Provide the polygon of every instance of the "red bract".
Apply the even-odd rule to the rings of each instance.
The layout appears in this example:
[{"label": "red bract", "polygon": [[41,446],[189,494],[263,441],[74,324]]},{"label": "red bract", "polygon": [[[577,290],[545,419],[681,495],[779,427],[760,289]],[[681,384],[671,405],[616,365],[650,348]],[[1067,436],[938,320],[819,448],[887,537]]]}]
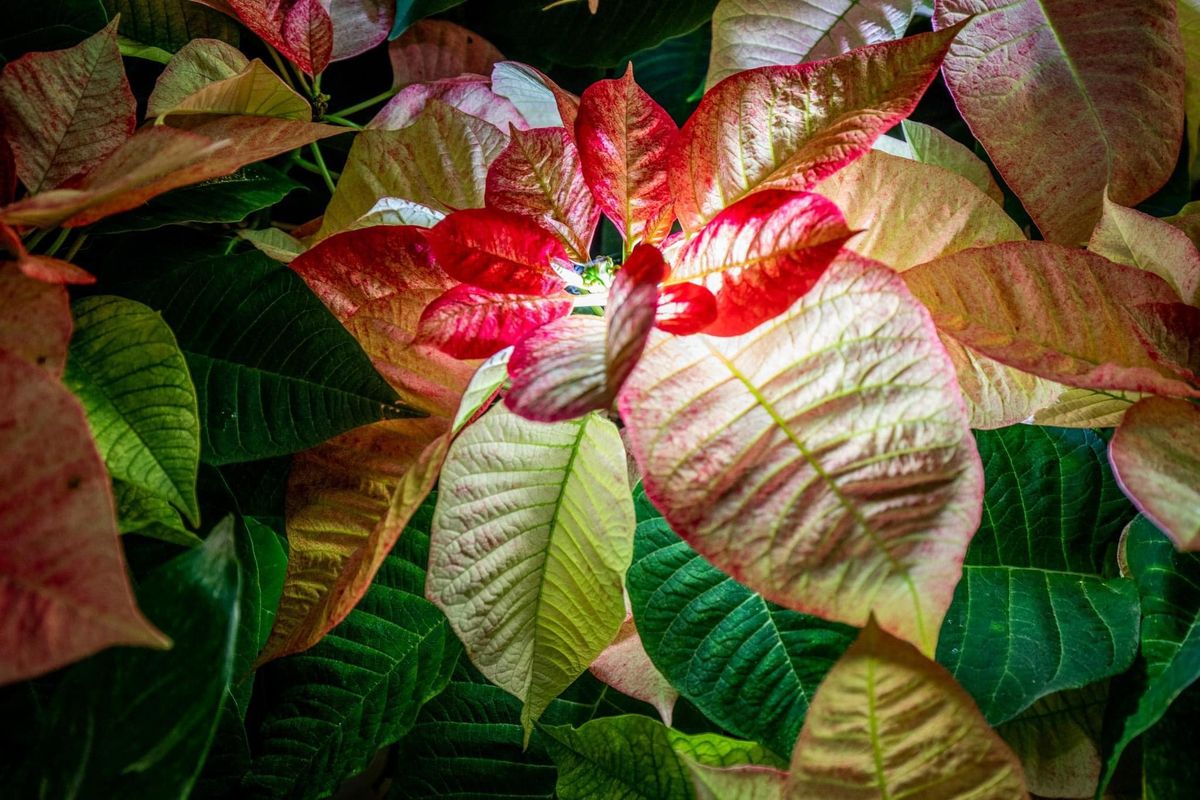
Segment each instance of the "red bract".
[{"label": "red bract", "polygon": [[446,353],[460,359],[486,358],[547,323],[568,315],[574,305],[570,296],[551,297],[502,293],[464,284],[449,290],[425,308],[420,320],[419,339],[423,342],[433,344]]},{"label": "red bract", "polygon": [[310,76],[322,72],[331,60],[334,40],[333,23],[327,10],[319,0],[227,0],[228,6],[247,27]]},{"label": "red bract", "polygon": [[470,209],[455,212],[437,224],[429,235],[435,258],[441,267],[452,277],[465,283],[498,292],[510,292],[546,296],[564,288],[564,282],[551,267],[552,259],[567,260],[567,254],[561,243],[541,227],[518,215],[491,209]]},{"label": "red bract", "polygon": [[666,236],[675,217],[668,180],[668,168],[678,132],[676,125],[666,111],[635,83],[631,64],[622,79],[598,81],[583,92],[575,125],[585,177],[603,212],[617,227],[629,246],[638,241],[657,242]]}]

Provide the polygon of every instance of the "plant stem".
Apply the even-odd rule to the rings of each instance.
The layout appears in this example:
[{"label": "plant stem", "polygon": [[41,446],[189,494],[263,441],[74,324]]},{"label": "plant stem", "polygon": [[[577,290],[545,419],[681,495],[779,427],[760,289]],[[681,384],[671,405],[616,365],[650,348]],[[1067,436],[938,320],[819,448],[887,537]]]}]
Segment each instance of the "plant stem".
[{"label": "plant stem", "polygon": [[362,130],[363,126],[352,121],[336,115],[330,114],[323,115],[323,120],[339,124],[358,130]]},{"label": "plant stem", "polygon": [[63,228],[57,238],[52,243],[46,252],[45,255],[53,257],[66,241],[72,232],[71,228]]},{"label": "plant stem", "polygon": [[326,165],[319,147],[316,142],[311,142],[310,147],[313,154],[316,165],[326,184],[331,194],[335,192],[336,188],[335,182]]},{"label": "plant stem", "polygon": [[327,119],[333,116],[340,117],[346,117],[357,112],[365,109],[394,97],[400,90],[396,88],[391,88],[386,91],[361,102],[335,112],[333,115],[326,114]]},{"label": "plant stem", "polygon": [[79,236],[71,246],[63,258],[67,261],[72,261],[88,238],[88,234],[85,232],[81,232]]},{"label": "plant stem", "polygon": [[271,45],[264,43],[273,61],[280,76],[291,89],[296,90],[296,86],[292,79],[285,63],[278,52]]},{"label": "plant stem", "polygon": [[23,243],[27,250],[31,250],[37,246],[44,238],[52,232],[53,228],[45,228],[34,230]]},{"label": "plant stem", "polygon": [[309,99],[315,98],[315,94],[304,73],[298,68],[293,65],[289,62],[298,85]]}]

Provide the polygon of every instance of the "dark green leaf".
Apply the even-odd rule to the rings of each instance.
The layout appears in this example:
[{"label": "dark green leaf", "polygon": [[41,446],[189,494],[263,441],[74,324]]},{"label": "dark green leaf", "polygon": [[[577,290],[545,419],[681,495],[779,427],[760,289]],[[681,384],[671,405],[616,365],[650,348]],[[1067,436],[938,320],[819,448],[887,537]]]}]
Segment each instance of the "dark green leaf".
[{"label": "dark green leaf", "polygon": [[389,39],[396,39],[401,35],[414,23],[421,19],[441,12],[462,4],[465,0],[396,0],[396,15],[394,25],[389,35]]},{"label": "dark green leaf", "polygon": [[1136,581],[1142,604],[1141,650],[1130,679],[1115,695],[1105,722],[1105,766],[1100,789],[1107,785],[1125,748],[1136,738],[1160,720],[1177,697],[1200,678],[1200,554],[1177,552],[1168,538],[1144,517],[1140,516],[1128,527],[1123,544],[1124,558],[1128,571]]},{"label": "dark green leaf", "polygon": [[489,0],[471,0],[466,9],[468,27],[486,33],[507,56],[536,64],[555,64],[574,67],[613,67],[639,51],[655,47],[669,38],[690,32],[710,18],[718,0],[601,0],[597,14],[591,15],[586,0],[581,0],[547,9],[548,0],[515,0],[499,3]]},{"label": "dark green leaf", "polygon": [[231,175],[173,191],[156,197],[137,209],[106,219],[92,228],[93,232],[106,234],[148,230],[166,226],[190,222],[213,223],[233,223],[242,221],[251,213],[275,205],[293,190],[304,186],[279,170],[264,164],[253,164]]},{"label": "dark green leaf", "polygon": [[317,798],[329,796],[345,778],[364,770],[378,749],[399,740],[413,725],[422,706],[446,686],[461,650],[443,615],[423,597],[432,502],[427,500],[385,561],[368,591],[355,610],[312,649],[272,663],[260,671],[262,688],[267,690],[262,721],[253,737],[255,756],[253,768],[242,789],[252,797]]},{"label": "dark green leaf", "polygon": [[[665,108],[676,122],[682,125],[694,110],[702,93],[708,68],[711,43],[711,25],[704,24],[687,34],[666,40],[656,47],[634,54],[631,58],[637,83]],[[624,64],[617,69],[623,72]]]},{"label": "dark green leaf", "polygon": [[999,430],[975,432],[986,474],[983,522],[968,551],[962,577],[942,627],[936,657],[972,695],[991,724],[998,724],[1014,717],[1039,698],[1056,691],[1083,686],[1124,671],[1132,663],[1137,645],[1139,610],[1136,586],[1126,578],[1110,577],[1115,569],[1114,544],[1133,511],[1117,486],[1108,465],[1105,441],[1090,431],[1019,425]]},{"label": "dark green leaf", "polygon": [[547,747],[559,770],[556,795],[564,800],[693,800],[696,794],[685,757],[705,765],[717,767],[751,764],[780,765],[769,753],[756,744],[738,741],[714,734],[682,734],[649,717],[627,715],[593,720],[576,729],[566,726],[539,726],[546,735]]},{"label": "dark green leaf", "polygon": [[40,758],[31,761],[41,796],[59,798],[129,798],[186,797],[207,754],[217,722],[221,700],[231,676],[238,615],[239,582],[232,519],[225,520],[207,538],[203,546],[184,553],[151,573],[138,591],[138,603],[152,621],[172,638],[174,645],[169,651],[123,648],[110,649],[70,669],[56,693],[50,723]]},{"label": "dark green leaf", "polygon": [[1196,741],[1193,737],[1200,726],[1200,686],[1193,686],[1178,698],[1154,727],[1145,733],[1143,745],[1143,800],[1179,800],[1192,796],[1200,785],[1200,759],[1196,759]]},{"label": "dark green leaf", "polygon": [[855,629],[792,611],[768,602],[712,566],[670,530],[639,485],[634,492],[639,521],[633,562],[627,574],[627,587],[642,642],[655,665],[675,688],[714,721],[738,736],[755,739],[782,756],[789,755],[802,725],[811,697],[823,677],[853,640]]},{"label": "dark green leaf", "polygon": [[193,39],[202,38],[220,39],[234,45],[238,44],[238,27],[232,18],[192,0],[102,0],[111,17],[120,14],[119,34],[142,44],[174,52]]},{"label": "dark green leaf", "polygon": [[85,298],[72,305],[76,328],[71,339],[64,382],[82,402],[99,450],[112,476],[168,501],[186,513],[195,525],[200,521],[195,490],[200,453],[200,433],[196,394],[184,357],[171,330],[157,313],[140,303],[120,297],[103,295]]},{"label": "dark green leaf", "polygon": [[73,46],[105,27],[109,19],[102,0],[45,0],[41,2],[23,2],[5,3],[4,23],[0,28],[0,65],[27,52],[55,50]]},{"label": "dark green leaf", "polygon": [[202,460],[215,465],[282,455],[315,446],[346,430],[386,418],[411,415],[375,369],[361,347],[293,271],[256,251],[173,262],[168,254],[151,254],[146,262],[121,274],[120,292],[161,310],[183,349],[196,386],[202,423]]}]

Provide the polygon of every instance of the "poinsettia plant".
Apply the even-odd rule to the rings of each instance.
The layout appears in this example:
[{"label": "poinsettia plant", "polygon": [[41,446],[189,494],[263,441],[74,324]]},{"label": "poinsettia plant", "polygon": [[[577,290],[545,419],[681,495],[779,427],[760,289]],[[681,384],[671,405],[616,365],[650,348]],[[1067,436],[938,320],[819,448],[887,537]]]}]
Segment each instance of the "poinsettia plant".
[{"label": "poinsettia plant", "polygon": [[164,0],[147,5],[69,0],[72,16],[22,8],[0,52],[0,648],[0,704],[11,723],[0,777],[21,796],[743,798],[1188,797],[1195,784],[1186,734],[1200,706],[1200,211],[1192,204],[1200,110],[1200,6],[1191,0],[1005,3],[977,0],[559,2]]}]

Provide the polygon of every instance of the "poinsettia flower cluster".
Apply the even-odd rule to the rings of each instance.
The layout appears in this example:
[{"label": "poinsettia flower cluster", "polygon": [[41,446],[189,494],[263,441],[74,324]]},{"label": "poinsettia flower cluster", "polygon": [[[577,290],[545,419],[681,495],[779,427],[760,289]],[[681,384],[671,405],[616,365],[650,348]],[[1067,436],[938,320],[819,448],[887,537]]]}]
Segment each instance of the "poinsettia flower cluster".
[{"label": "poinsettia flower cluster", "polygon": [[[597,82],[582,93],[572,127],[523,129],[511,123],[511,142],[489,168],[484,208],[453,211],[428,234],[435,260],[458,284],[428,306],[421,319],[421,339],[461,359],[486,358],[504,347],[516,345],[509,368],[512,386],[505,399],[510,409],[530,419],[553,422],[611,406],[655,327],[670,334],[738,335],[785,311],[812,287],[852,233],[835,204],[815,194],[778,187],[755,192],[728,205],[695,229],[671,231],[677,219],[673,180],[686,192],[686,177],[672,176],[673,165],[685,161],[683,136],[668,113],[636,84],[631,66],[622,78]],[[604,293],[607,279],[579,280],[595,267],[587,262],[601,212],[618,228],[628,256],[604,298],[589,297],[589,289]],[[478,81],[465,79],[410,87],[404,104],[453,97],[474,105],[473,94],[461,94]],[[606,305],[605,318],[572,313],[578,306]],[[552,177],[551,185],[533,183],[529,163]],[[698,127],[710,111],[702,104],[690,129]]]}]

